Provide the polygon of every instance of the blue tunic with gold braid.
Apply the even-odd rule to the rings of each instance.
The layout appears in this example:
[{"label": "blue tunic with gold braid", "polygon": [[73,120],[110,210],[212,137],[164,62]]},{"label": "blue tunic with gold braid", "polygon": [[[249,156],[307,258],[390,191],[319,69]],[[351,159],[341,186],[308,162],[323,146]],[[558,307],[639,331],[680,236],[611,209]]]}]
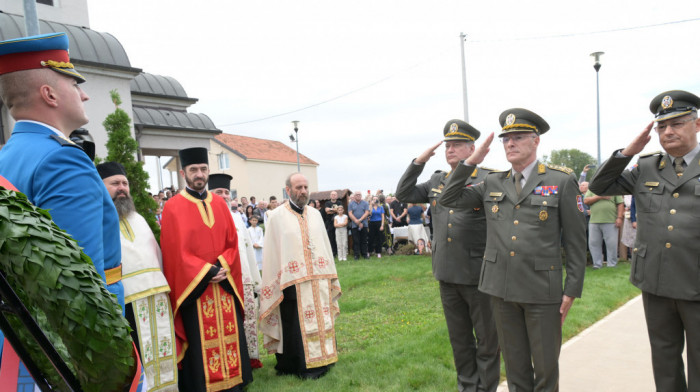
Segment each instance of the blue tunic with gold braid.
[{"label": "blue tunic with gold braid", "polygon": [[121,281],[121,253],[118,215],[111,199],[93,164],[82,149],[66,139],[62,138],[50,128],[40,123],[27,121],[18,121],[15,125],[12,135],[0,152],[0,174],[6,178],[35,205],[43,209],[47,209],[58,226],[73,237],[91,259],[97,271],[105,281],[107,289],[117,297],[120,304],[124,309],[124,293]]}]

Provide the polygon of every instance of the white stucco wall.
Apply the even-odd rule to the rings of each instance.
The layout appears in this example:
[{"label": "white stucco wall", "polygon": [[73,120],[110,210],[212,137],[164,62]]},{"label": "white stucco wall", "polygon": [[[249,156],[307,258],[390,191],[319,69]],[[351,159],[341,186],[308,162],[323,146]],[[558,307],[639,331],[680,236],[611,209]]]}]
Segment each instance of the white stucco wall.
[{"label": "white stucco wall", "polygon": [[[87,4],[87,0],[54,0],[54,6],[50,6],[42,4],[36,4],[37,13],[39,19],[54,21],[60,23],[68,24],[85,27],[89,27],[89,20]],[[0,0],[0,10],[6,13],[20,15],[24,15],[24,9],[23,0]]]},{"label": "white stucco wall", "polygon": [[110,91],[115,88],[120,95],[122,102],[120,108],[127,112],[132,121],[131,126],[131,135],[134,136],[133,123],[133,118],[130,88],[130,81],[135,75],[131,73],[108,71],[78,65],[76,68],[88,81],[80,85],[90,98],[85,104],[89,122],[82,127],[87,129],[95,140],[96,148],[96,156],[104,158],[108,154],[105,145],[107,141],[107,133],[102,123],[108,115],[114,112],[115,107],[110,98]]}]

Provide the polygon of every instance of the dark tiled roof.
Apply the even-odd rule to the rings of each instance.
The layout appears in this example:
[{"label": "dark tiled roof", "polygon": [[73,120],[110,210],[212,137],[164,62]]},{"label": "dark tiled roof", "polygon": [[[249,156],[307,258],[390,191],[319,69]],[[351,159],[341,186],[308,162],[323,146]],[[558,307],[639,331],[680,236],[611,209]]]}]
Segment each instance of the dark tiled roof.
[{"label": "dark tiled roof", "polygon": [[171,77],[151,74],[142,72],[133,79],[130,86],[132,93],[168,97],[191,100],[196,102],[198,99],[188,97],[187,94],[181,84],[175,79]]},{"label": "dark tiled roof", "polygon": [[147,127],[198,131],[221,132],[214,124],[209,117],[204,114],[199,114],[163,109],[133,107],[134,119],[134,125],[141,125]]},{"label": "dark tiled roof", "polygon": [[[112,34],[97,32],[88,28],[48,21],[40,20],[39,27],[42,34],[57,32],[67,32],[70,44],[70,56],[72,61],[97,64],[136,71],[141,71],[132,67],[123,46]],[[0,40],[5,40],[24,37],[24,17],[22,16],[4,13],[0,13]]]}]

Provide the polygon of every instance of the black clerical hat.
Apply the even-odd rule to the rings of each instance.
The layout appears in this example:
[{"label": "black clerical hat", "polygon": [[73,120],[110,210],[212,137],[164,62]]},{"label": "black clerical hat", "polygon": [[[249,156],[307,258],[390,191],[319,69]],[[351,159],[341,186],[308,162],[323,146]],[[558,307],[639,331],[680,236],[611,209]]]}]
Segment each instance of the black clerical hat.
[{"label": "black clerical hat", "polygon": [[216,174],[210,174],[208,182],[208,189],[211,190],[215,189],[222,188],[230,190],[230,185],[232,178],[229,174],[218,173]]},{"label": "black clerical hat", "polygon": [[208,152],[206,148],[202,147],[195,147],[193,148],[184,149],[179,151],[179,157],[181,162],[181,166],[183,169],[188,166],[192,164],[208,164]]},{"label": "black clerical hat", "polygon": [[122,175],[126,176],[126,172],[124,168],[120,163],[116,162],[106,162],[95,166],[101,178],[104,179],[110,177],[114,175]]}]

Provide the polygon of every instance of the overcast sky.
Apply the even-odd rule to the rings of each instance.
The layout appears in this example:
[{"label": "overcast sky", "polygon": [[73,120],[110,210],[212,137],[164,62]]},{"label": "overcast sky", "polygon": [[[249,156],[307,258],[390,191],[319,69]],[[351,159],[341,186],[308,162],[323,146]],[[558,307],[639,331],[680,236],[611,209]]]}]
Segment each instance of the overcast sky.
[{"label": "overcast sky", "polygon": [[[150,73],[175,77],[190,96],[200,99],[189,111],[208,115],[223,132],[288,142],[293,120],[299,120],[299,151],[318,162],[319,190],[342,188],[391,192],[411,159],[442,138],[442,128],[449,119],[463,118],[462,72],[459,33],[467,33],[466,56],[470,123],[484,134],[500,130],[498,115],[511,107],[524,107],[539,113],[552,127],[542,138],[538,153],[540,157],[555,149],[578,148],[596,157],[596,77],[590,52],[605,51],[600,72],[601,150],[603,160],[616,149],[624,147],[653,118],[648,108],[652,97],[664,91],[681,88],[700,95],[700,53],[696,47],[700,29],[700,1],[663,2],[647,0],[623,1],[410,1],[246,1],[122,0],[118,2],[89,0],[90,28],[114,35],[125,48],[132,65]],[[509,168],[501,145],[496,142],[483,165],[501,169]],[[421,180],[437,169],[447,169],[442,146],[425,170]],[[655,137],[646,150],[661,149]]]}]

